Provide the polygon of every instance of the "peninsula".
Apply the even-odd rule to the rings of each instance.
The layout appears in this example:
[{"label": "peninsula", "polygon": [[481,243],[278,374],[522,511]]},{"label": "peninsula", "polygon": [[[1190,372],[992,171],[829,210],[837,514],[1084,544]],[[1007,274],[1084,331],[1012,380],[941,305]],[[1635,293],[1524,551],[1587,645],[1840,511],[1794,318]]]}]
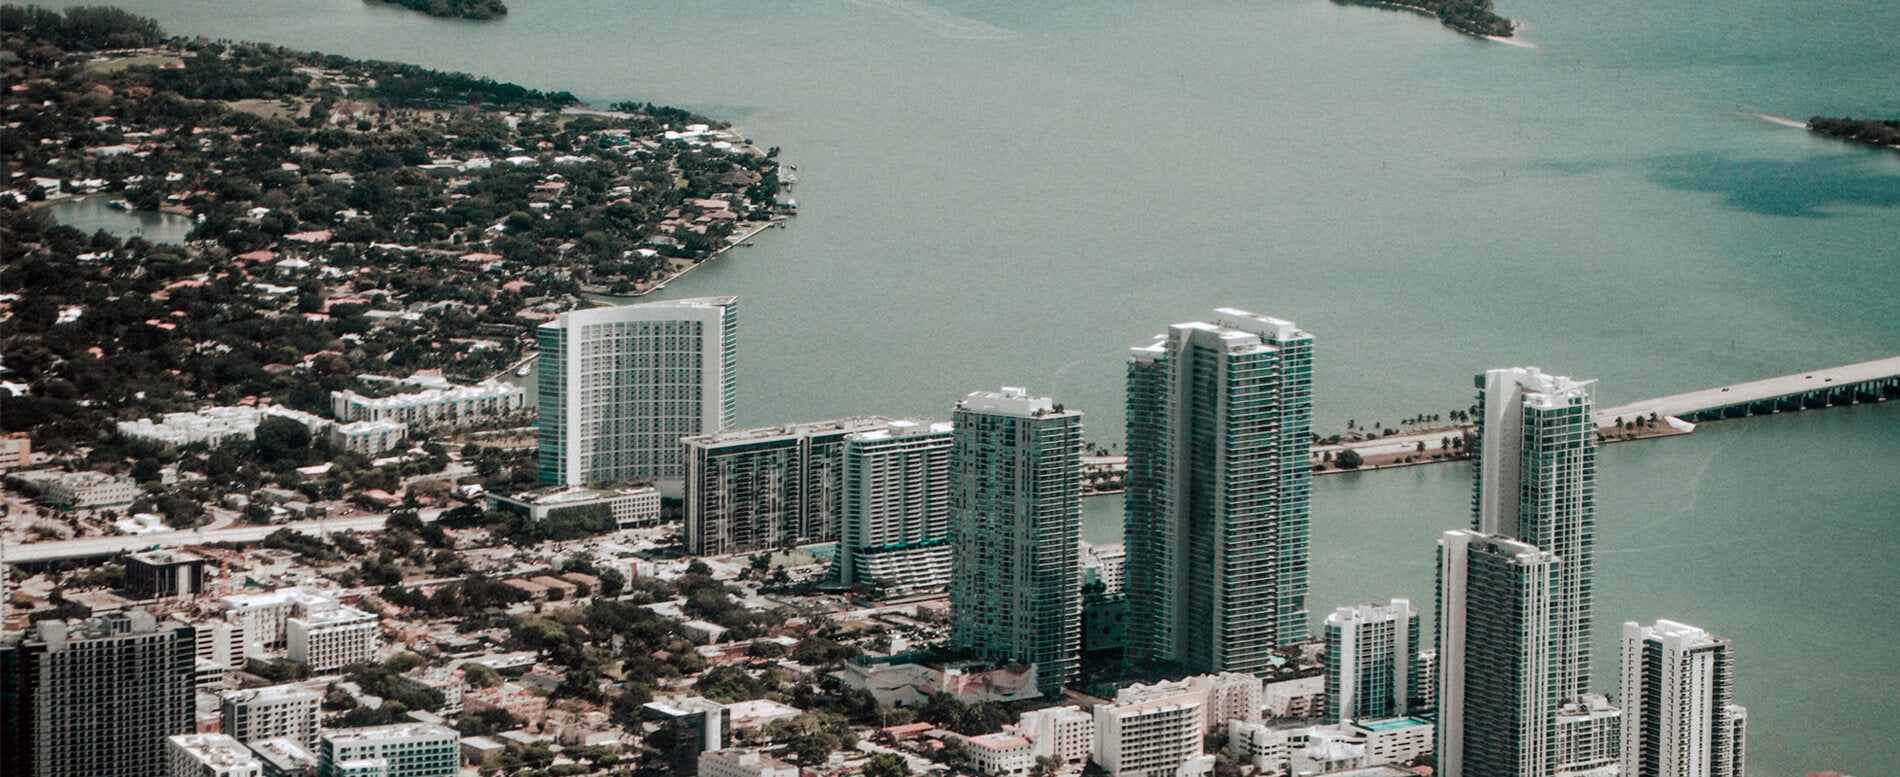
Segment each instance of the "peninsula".
[{"label": "peninsula", "polygon": [[[0,6],[0,46],[17,55],[0,66],[10,87],[0,95],[0,158],[12,176],[0,188],[0,341],[12,396],[0,396],[0,431],[32,434],[35,450],[57,455],[83,449],[108,459],[125,452],[112,423],[197,407],[250,402],[322,413],[332,390],[389,391],[355,376],[472,383],[512,373],[533,345],[533,327],[578,306],[589,288],[630,295],[647,291],[782,219],[776,150],[759,151],[726,125],[682,110],[630,103],[590,110],[568,95],[395,63],[362,61],[255,44],[168,37],[153,21],[107,7],[54,10]],[[185,245],[157,245],[136,236],[85,233],[54,222],[49,205],[82,197],[114,198],[123,208],[175,212],[197,222]],[[188,487],[156,512],[189,523],[215,495]],[[375,472],[364,460],[338,471],[349,481]]]},{"label": "peninsula", "polygon": [[476,20],[490,20],[504,16],[509,12],[503,0],[371,0],[371,1],[397,5],[436,17]]},{"label": "peninsula", "polygon": [[1847,139],[1874,146],[1900,150],[1900,121],[1838,117],[1813,116],[1807,123],[1806,128],[1818,133]]},{"label": "peninsula", "polygon": [[1351,4],[1404,9],[1436,17],[1446,26],[1463,33],[1477,37],[1508,38],[1512,36],[1515,26],[1512,21],[1494,13],[1491,0],[1333,0],[1342,5]]}]

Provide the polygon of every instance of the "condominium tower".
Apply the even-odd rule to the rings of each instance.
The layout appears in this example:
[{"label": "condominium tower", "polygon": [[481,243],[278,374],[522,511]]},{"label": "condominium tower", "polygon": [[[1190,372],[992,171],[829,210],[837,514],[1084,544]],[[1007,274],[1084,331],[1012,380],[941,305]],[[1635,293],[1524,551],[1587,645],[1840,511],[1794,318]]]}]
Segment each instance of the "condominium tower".
[{"label": "condominium tower", "polygon": [[890,421],[884,428],[851,434],[844,438],[842,536],[838,552],[839,579],[843,585],[879,581],[896,589],[915,589],[948,585],[952,552],[948,540],[949,531],[951,454],[954,443],[951,423],[914,420]]},{"label": "condominium tower", "polygon": [[684,474],[680,437],[728,428],[733,418],[736,345],[736,297],[705,297],[571,311],[538,328],[539,468],[543,484],[590,486],[652,480],[666,496],[681,496]]},{"label": "condominium tower", "polygon": [[128,611],[100,616],[71,627],[58,620],[37,621],[28,631],[0,634],[0,773],[13,777],[146,777],[167,772],[167,737],[194,731],[195,638],[192,626],[174,621],[161,622],[145,611]]},{"label": "condominium tower", "polygon": [[1443,777],[1550,777],[1551,743],[1557,703],[1547,678],[1558,658],[1550,636],[1557,561],[1549,551],[1499,535],[1457,530],[1444,533],[1439,541],[1436,644],[1439,678],[1437,730],[1437,773]]},{"label": "condominium tower", "polygon": [[1125,513],[1130,624],[1127,645],[1131,661],[1198,671],[1270,672],[1275,647],[1305,640],[1307,616],[1312,337],[1288,321],[1222,307],[1212,322],[1177,323],[1150,345],[1131,349],[1127,373],[1128,476]]},{"label": "condominium tower", "polygon": [[876,416],[748,429],[711,432],[682,438],[685,466],[684,505],[687,551],[696,555],[714,555],[839,540],[845,436],[882,427],[890,420]]},{"label": "condominium tower", "polygon": [[1328,723],[1410,715],[1419,642],[1418,614],[1407,599],[1394,599],[1387,605],[1366,604],[1338,608],[1324,620],[1326,705],[1324,719]]},{"label": "condominium tower", "polygon": [[1478,464],[1474,487],[1474,529],[1519,540],[1554,554],[1556,564],[1551,633],[1555,658],[1551,676],[1553,698],[1561,702],[1580,698],[1589,691],[1596,463],[1595,381],[1578,381],[1528,368],[1492,369],[1477,378],[1479,415],[1477,438]]},{"label": "condominium tower", "polygon": [[1627,777],[1740,777],[1744,774],[1745,708],[1732,703],[1733,654],[1729,640],[1696,627],[1661,619],[1653,627],[1627,621],[1623,626],[1621,672],[1623,714],[1621,774]]},{"label": "condominium tower", "polygon": [[1029,396],[1023,388],[1005,387],[999,391],[974,391],[956,406],[954,418],[949,539],[954,552],[950,593],[953,648],[991,660],[1034,664],[1041,692],[1051,696],[1075,675],[1079,662],[1080,618],[1080,459],[1082,448],[1081,412],[1064,409],[1048,398]]}]

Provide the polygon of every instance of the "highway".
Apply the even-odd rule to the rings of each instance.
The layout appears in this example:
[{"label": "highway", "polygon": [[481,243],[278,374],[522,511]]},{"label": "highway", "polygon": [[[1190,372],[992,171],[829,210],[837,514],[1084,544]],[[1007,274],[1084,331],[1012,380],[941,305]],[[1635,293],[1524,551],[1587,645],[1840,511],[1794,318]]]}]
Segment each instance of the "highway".
[{"label": "highway", "polygon": [[1881,380],[1900,376],[1900,356],[1876,360],[1655,398],[1599,410],[1599,425],[1612,425],[1616,418],[1632,419],[1653,414],[1660,416],[1682,416],[1705,410],[1796,395],[1827,388]]},{"label": "highway", "polygon": [[[285,528],[311,535],[349,530],[360,531],[377,531],[382,529],[386,515],[367,515],[260,526],[245,526],[206,530],[170,531],[150,534],[86,538],[24,544],[8,544],[5,548],[5,560],[9,563],[25,563],[107,556],[122,552],[144,550],[154,546],[175,547],[222,542],[257,542],[275,531]],[[424,521],[432,520],[439,511],[429,510],[422,513]]]}]

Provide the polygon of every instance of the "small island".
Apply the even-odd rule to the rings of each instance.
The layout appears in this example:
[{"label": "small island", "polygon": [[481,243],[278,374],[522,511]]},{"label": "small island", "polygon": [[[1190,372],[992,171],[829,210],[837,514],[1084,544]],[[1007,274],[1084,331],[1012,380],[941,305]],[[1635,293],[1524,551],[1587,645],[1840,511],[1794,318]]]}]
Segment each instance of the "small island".
[{"label": "small island", "polygon": [[506,15],[508,10],[503,0],[368,0],[372,2],[387,3],[397,5],[435,17],[475,20],[492,20]]},{"label": "small island", "polygon": [[1491,0],[1333,0],[1340,4],[1354,4],[1405,9],[1436,17],[1447,27],[1472,36],[1496,38],[1510,38],[1516,25],[1510,20],[1494,13]]},{"label": "small island", "polygon": [[1838,117],[1813,116],[1809,119],[1806,126],[1810,131],[1851,140],[1874,146],[1900,150],[1900,121]]}]

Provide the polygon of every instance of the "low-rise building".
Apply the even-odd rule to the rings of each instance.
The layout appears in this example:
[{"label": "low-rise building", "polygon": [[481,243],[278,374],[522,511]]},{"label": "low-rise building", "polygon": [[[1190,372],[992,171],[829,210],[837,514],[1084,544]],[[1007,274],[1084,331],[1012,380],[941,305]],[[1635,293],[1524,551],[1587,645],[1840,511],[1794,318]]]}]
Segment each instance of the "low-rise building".
[{"label": "low-rise building", "polygon": [[464,709],[463,697],[466,687],[464,674],[461,669],[449,667],[422,667],[399,676],[401,681],[405,686],[418,689],[430,689],[442,694],[444,702],[437,712],[448,715],[460,714]]},{"label": "low-rise building", "polygon": [[968,705],[988,701],[1004,703],[1041,697],[1036,667],[1032,665],[1004,665],[972,660],[943,661],[928,653],[911,653],[885,657],[861,656],[846,662],[841,679],[846,686],[871,693],[880,703],[897,706],[919,706],[936,693],[947,693]]},{"label": "low-rise building", "polygon": [[505,683],[498,686],[467,690],[462,693],[461,699],[464,712],[471,715],[489,710],[503,710],[522,723],[532,723],[540,720],[548,709],[548,698],[537,694],[525,687],[514,683]]},{"label": "low-rise building", "polygon": [[705,752],[700,755],[697,777],[799,777],[799,771],[797,767],[754,749],[739,749],[735,748]]},{"label": "low-rise building", "polygon": [[194,596],[204,593],[208,560],[192,552],[181,550],[153,550],[127,555],[125,587],[135,599],[165,599]]},{"label": "low-rise building", "polygon": [[379,621],[375,616],[352,607],[340,606],[333,609],[288,619],[285,627],[288,649],[288,659],[304,665],[312,672],[323,672],[374,660],[379,641]]},{"label": "low-rise building", "polygon": [[1065,764],[1080,764],[1087,761],[1094,749],[1095,731],[1095,719],[1093,715],[1077,706],[1065,706],[1040,709],[1022,713],[1016,728],[1033,741],[1035,758],[1053,757]]},{"label": "low-rise building", "polygon": [[523,387],[499,381],[489,381],[473,386],[455,386],[380,397],[368,397],[352,391],[331,391],[333,415],[340,421],[386,421],[417,425],[467,425],[505,418],[525,410],[526,391]]},{"label": "low-rise building", "polygon": [[1027,774],[1035,764],[1034,746],[1030,739],[1014,732],[1006,732],[965,738],[964,745],[969,757],[969,767],[983,774],[1010,777],[1020,777]]},{"label": "low-rise building", "polygon": [[278,738],[249,742],[249,747],[257,756],[263,768],[263,777],[317,777],[317,760],[309,749],[289,739]]},{"label": "low-rise building", "polygon": [[41,502],[63,509],[88,509],[129,505],[139,497],[140,490],[136,482],[129,478],[93,471],[71,472],[28,471],[15,474],[21,479],[33,484],[39,489]]},{"label": "low-rise building", "polygon": [[698,763],[702,753],[731,747],[730,711],[725,705],[697,696],[681,695],[656,699],[644,705],[644,715],[654,726],[645,739],[646,745],[659,751],[671,774],[680,775],[696,775],[699,771]]},{"label": "low-rise building", "polygon": [[374,456],[400,447],[406,438],[408,426],[397,421],[357,421],[334,426],[329,433],[332,442],[339,448],[368,456]]},{"label": "low-rise building", "polygon": [[31,466],[31,438],[26,432],[14,432],[0,436],[0,472]]},{"label": "low-rise building", "polygon": [[398,724],[365,728],[325,731],[320,738],[317,756],[319,777],[359,777],[366,774],[381,777],[452,777],[457,774],[461,761],[460,735],[453,729],[433,724]]},{"label": "low-rise building", "polygon": [[287,641],[286,623],[291,617],[326,611],[340,606],[333,597],[300,587],[287,587],[260,594],[239,594],[222,597],[218,605],[226,619],[242,624],[249,639],[265,648],[283,647]]},{"label": "low-rise building", "polygon": [[306,750],[315,748],[319,731],[319,708],[322,696],[317,691],[298,685],[280,685],[227,692],[220,697],[223,732],[241,741],[252,742],[285,738]]},{"label": "low-rise building", "polygon": [[567,510],[605,506],[617,527],[624,528],[658,525],[660,518],[660,493],[654,486],[637,486],[617,488],[591,488],[575,486],[553,486],[510,496],[490,494],[488,498],[489,508],[525,515],[538,523]]},{"label": "low-rise building", "polygon": [[1433,724],[1411,716],[1342,723],[1300,726],[1274,725],[1257,722],[1236,721],[1229,723],[1229,742],[1240,759],[1266,775],[1297,775],[1330,773],[1335,771],[1406,763],[1433,752]]},{"label": "low-rise building", "polygon": [[303,425],[313,434],[325,433],[333,423],[313,414],[281,407],[221,406],[204,408],[193,412],[168,413],[155,420],[150,418],[121,422],[117,426],[118,432],[127,438],[173,447],[202,443],[214,447],[228,443],[255,439],[256,428],[267,417],[287,418]]},{"label": "low-rise building", "polygon": [[1205,695],[1185,689],[1167,696],[1138,695],[1139,700],[1125,700],[1119,694],[1115,703],[1098,705],[1095,709],[1095,763],[1116,777],[1187,777],[1212,773],[1213,758],[1204,753]]},{"label": "low-rise building", "polygon": [[1324,676],[1315,676],[1268,683],[1264,686],[1263,706],[1265,715],[1271,718],[1317,718],[1324,714],[1325,700]]},{"label": "low-rise building", "polygon": [[232,737],[216,733],[173,735],[167,739],[168,777],[263,777],[262,766],[251,750]]}]

